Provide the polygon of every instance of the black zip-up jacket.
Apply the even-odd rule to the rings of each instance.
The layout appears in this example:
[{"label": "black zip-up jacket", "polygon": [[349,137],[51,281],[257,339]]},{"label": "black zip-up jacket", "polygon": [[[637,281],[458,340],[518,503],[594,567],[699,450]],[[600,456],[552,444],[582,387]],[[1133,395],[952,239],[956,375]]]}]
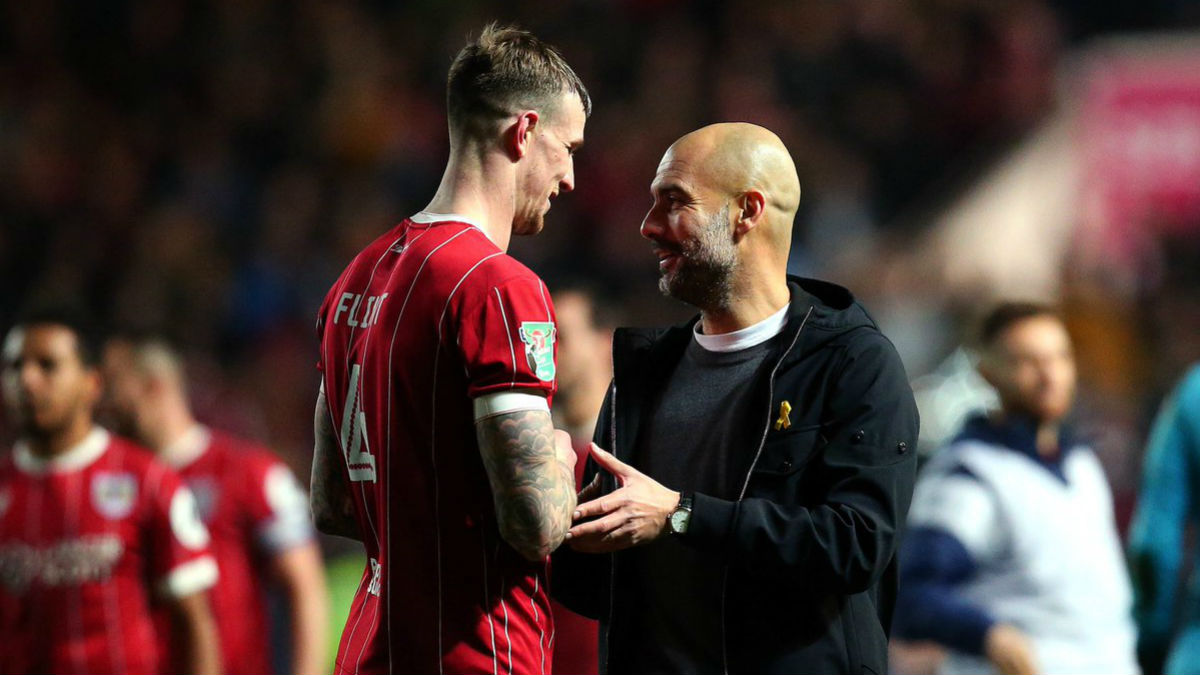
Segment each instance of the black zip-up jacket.
[{"label": "black zip-up jacket", "polygon": [[[915,481],[918,414],[905,371],[893,346],[847,290],[827,282],[789,277],[792,302],[783,336],[755,388],[756,403],[744,425],[745,452],[752,457],[748,473],[738,481],[739,497],[733,501],[696,493],[685,542],[723,561],[726,569],[722,592],[724,672],[731,673],[884,674],[887,670],[887,633],[896,587],[895,556]],[[596,442],[629,463],[649,409],[692,338],[693,321],[664,330],[619,329],[614,336],[614,381],[597,423]],[[622,554],[586,555],[563,546],[554,556],[553,592],[567,607],[600,621],[600,667],[603,674],[628,672],[633,645],[644,636],[631,634],[629,617],[640,601],[622,577]],[[782,401],[790,402],[789,426],[776,429]],[[603,493],[616,490],[615,479],[604,473]],[[589,460],[584,484],[600,469]]]}]

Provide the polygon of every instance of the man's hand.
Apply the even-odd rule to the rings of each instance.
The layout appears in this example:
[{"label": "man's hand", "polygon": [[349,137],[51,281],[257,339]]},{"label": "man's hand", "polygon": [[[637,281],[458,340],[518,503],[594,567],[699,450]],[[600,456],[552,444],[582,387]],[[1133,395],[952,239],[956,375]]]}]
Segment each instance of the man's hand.
[{"label": "man's hand", "polygon": [[1008,624],[997,623],[990,628],[986,634],[984,647],[986,656],[1002,675],[1036,675],[1039,671],[1034,655],[1032,646],[1027,636],[1018,629]]},{"label": "man's hand", "polygon": [[[625,549],[654,540],[665,531],[667,519],[679,503],[680,493],[670,490],[623,462],[593,443],[591,447],[591,455],[601,467],[616,477],[621,487],[612,493],[579,505],[573,514],[576,523],[567,534],[567,541],[574,550],[590,553],[604,553]],[[578,523],[582,518],[597,518],[590,522]]]}]

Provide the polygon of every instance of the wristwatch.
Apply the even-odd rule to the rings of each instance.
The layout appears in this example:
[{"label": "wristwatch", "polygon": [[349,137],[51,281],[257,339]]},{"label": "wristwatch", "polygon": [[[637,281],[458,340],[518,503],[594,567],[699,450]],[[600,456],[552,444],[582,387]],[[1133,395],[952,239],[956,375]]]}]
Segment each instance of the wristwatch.
[{"label": "wristwatch", "polygon": [[681,496],[678,504],[668,517],[667,521],[667,525],[669,533],[675,535],[682,535],[687,531],[692,513],[693,499],[690,493]]}]

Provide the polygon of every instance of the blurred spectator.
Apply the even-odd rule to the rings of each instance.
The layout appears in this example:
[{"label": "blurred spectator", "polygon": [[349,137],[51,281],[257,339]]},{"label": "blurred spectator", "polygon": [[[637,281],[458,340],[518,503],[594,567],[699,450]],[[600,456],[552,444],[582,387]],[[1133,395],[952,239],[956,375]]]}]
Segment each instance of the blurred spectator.
[{"label": "blurred spectator", "polygon": [[1197,523],[1200,489],[1200,364],[1188,372],[1162,406],[1150,436],[1145,458],[1142,489],[1130,533],[1129,551],[1135,591],[1135,617],[1139,628],[1138,653],[1146,675],[1188,675],[1200,672],[1200,592],[1195,573],[1184,566],[1188,550],[1186,530]]},{"label": "blurred spectator", "polygon": [[611,343],[614,323],[606,316],[594,292],[580,287],[565,286],[553,291],[559,343],[558,363],[559,371],[554,410],[556,426],[565,430],[571,435],[578,448],[586,449],[592,438],[596,419],[612,377],[612,364]]},{"label": "blurred spectator", "polygon": [[980,374],[997,390],[1001,408],[995,415],[971,417],[955,440],[930,461],[919,480],[909,520],[909,531],[901,551],[901,580],[895,620],[896,636],[909,640],[938,642],[949,650],[940,671],[960,675],[975,673],[1137,673],[1129,588],[1107,483],[1100,463],[1090,449],[1076,440],[1064,419],[1072,407],[1077,379],[1071,342],[1062,319],[1047,306],[1013,303],[998,305],[982,322]]},{"label": "blurred spectator", "polygon": [[[290,656],[286,672],[304,675],[325,671],[324,643],[327,603],[322,562],[309,515],[306,495],[290,470],[267,449],[200,424],[192,414],[180,355],[163,341],[152,337],[121,337],[110,340],[104,349],[103,364],[110,410],[120,431],[139,441],[180,474],[197,499],[199,513],[212,538],[212,550],[222,575],[207,596],[219,629],[225,673],[272,673],[270,650],[262,638],[270,634],[265,597],[268,581],[277,582],[287,601]],[[179,658],[170,647],[165,652]]]},{"label": "blurred spectator", "polygon": [[[96,426],[93,412],[103,393],[98,350],[88,320],[78,311],[46,306],[25,315],[4,337],[2,359],[3,399],[19,434],[17,444],[0,461],[0,632],[0,673],[160,673],[168,670],[213,675],[222,671],[218,631],[205,594],[218,579],[218,566],[209,548],[210,535],[196,513],[194,497],[175,473],[129,441]],[[174,636],[174,660],[160,648],[163,631]]]},{"label": "blurred spectator", "polygon": [[[581,287],[557,285],[553,300],[557,320],[558,352],[558,389],[553,410],[556,426],[570,433],[578,459],[576,465],[576,485],[580,487],[596,420],[612,378],[612,359],[611,352],[612,324],[605,321],[594,293]],[[554,664],[555,672],[585,675],[597,673],[599,664],[598,642],[599,628],[597,621],[581,616],[552,599],[552,608],[555,619]]]}]

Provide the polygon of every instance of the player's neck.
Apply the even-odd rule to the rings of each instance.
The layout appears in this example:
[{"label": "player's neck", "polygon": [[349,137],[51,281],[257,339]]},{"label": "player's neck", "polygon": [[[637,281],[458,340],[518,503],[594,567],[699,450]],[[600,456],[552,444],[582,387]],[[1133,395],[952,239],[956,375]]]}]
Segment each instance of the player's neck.
[{"label": "player's neck", "polygon": [[58,431],[47,435],[35,434],[28,435],[22,439],[27,443],[31,452],[36,456],[43,459],[49,459],[62,455],[75,447],[84,440],[94,427],[92,417],[88,414],[78,416],[64,428]]},{"label": "player's neck", "polygon": [[142,441],[158,453],[175,443],[191,430],[197,423],[186,405],[172,405],[165,408],[159,418],[159,424],[154,428],[146,430],[146,437]]},{"label": "player's neck", "polygon": [[480,226],[495,245],[503,251],[507,251],[511,237],[512,223],[515,211],[513,196],[511,163],[499,161],[491,152],[453,152],[435,196],[423,210],[432,213],[456,214],[470,218]]}]

